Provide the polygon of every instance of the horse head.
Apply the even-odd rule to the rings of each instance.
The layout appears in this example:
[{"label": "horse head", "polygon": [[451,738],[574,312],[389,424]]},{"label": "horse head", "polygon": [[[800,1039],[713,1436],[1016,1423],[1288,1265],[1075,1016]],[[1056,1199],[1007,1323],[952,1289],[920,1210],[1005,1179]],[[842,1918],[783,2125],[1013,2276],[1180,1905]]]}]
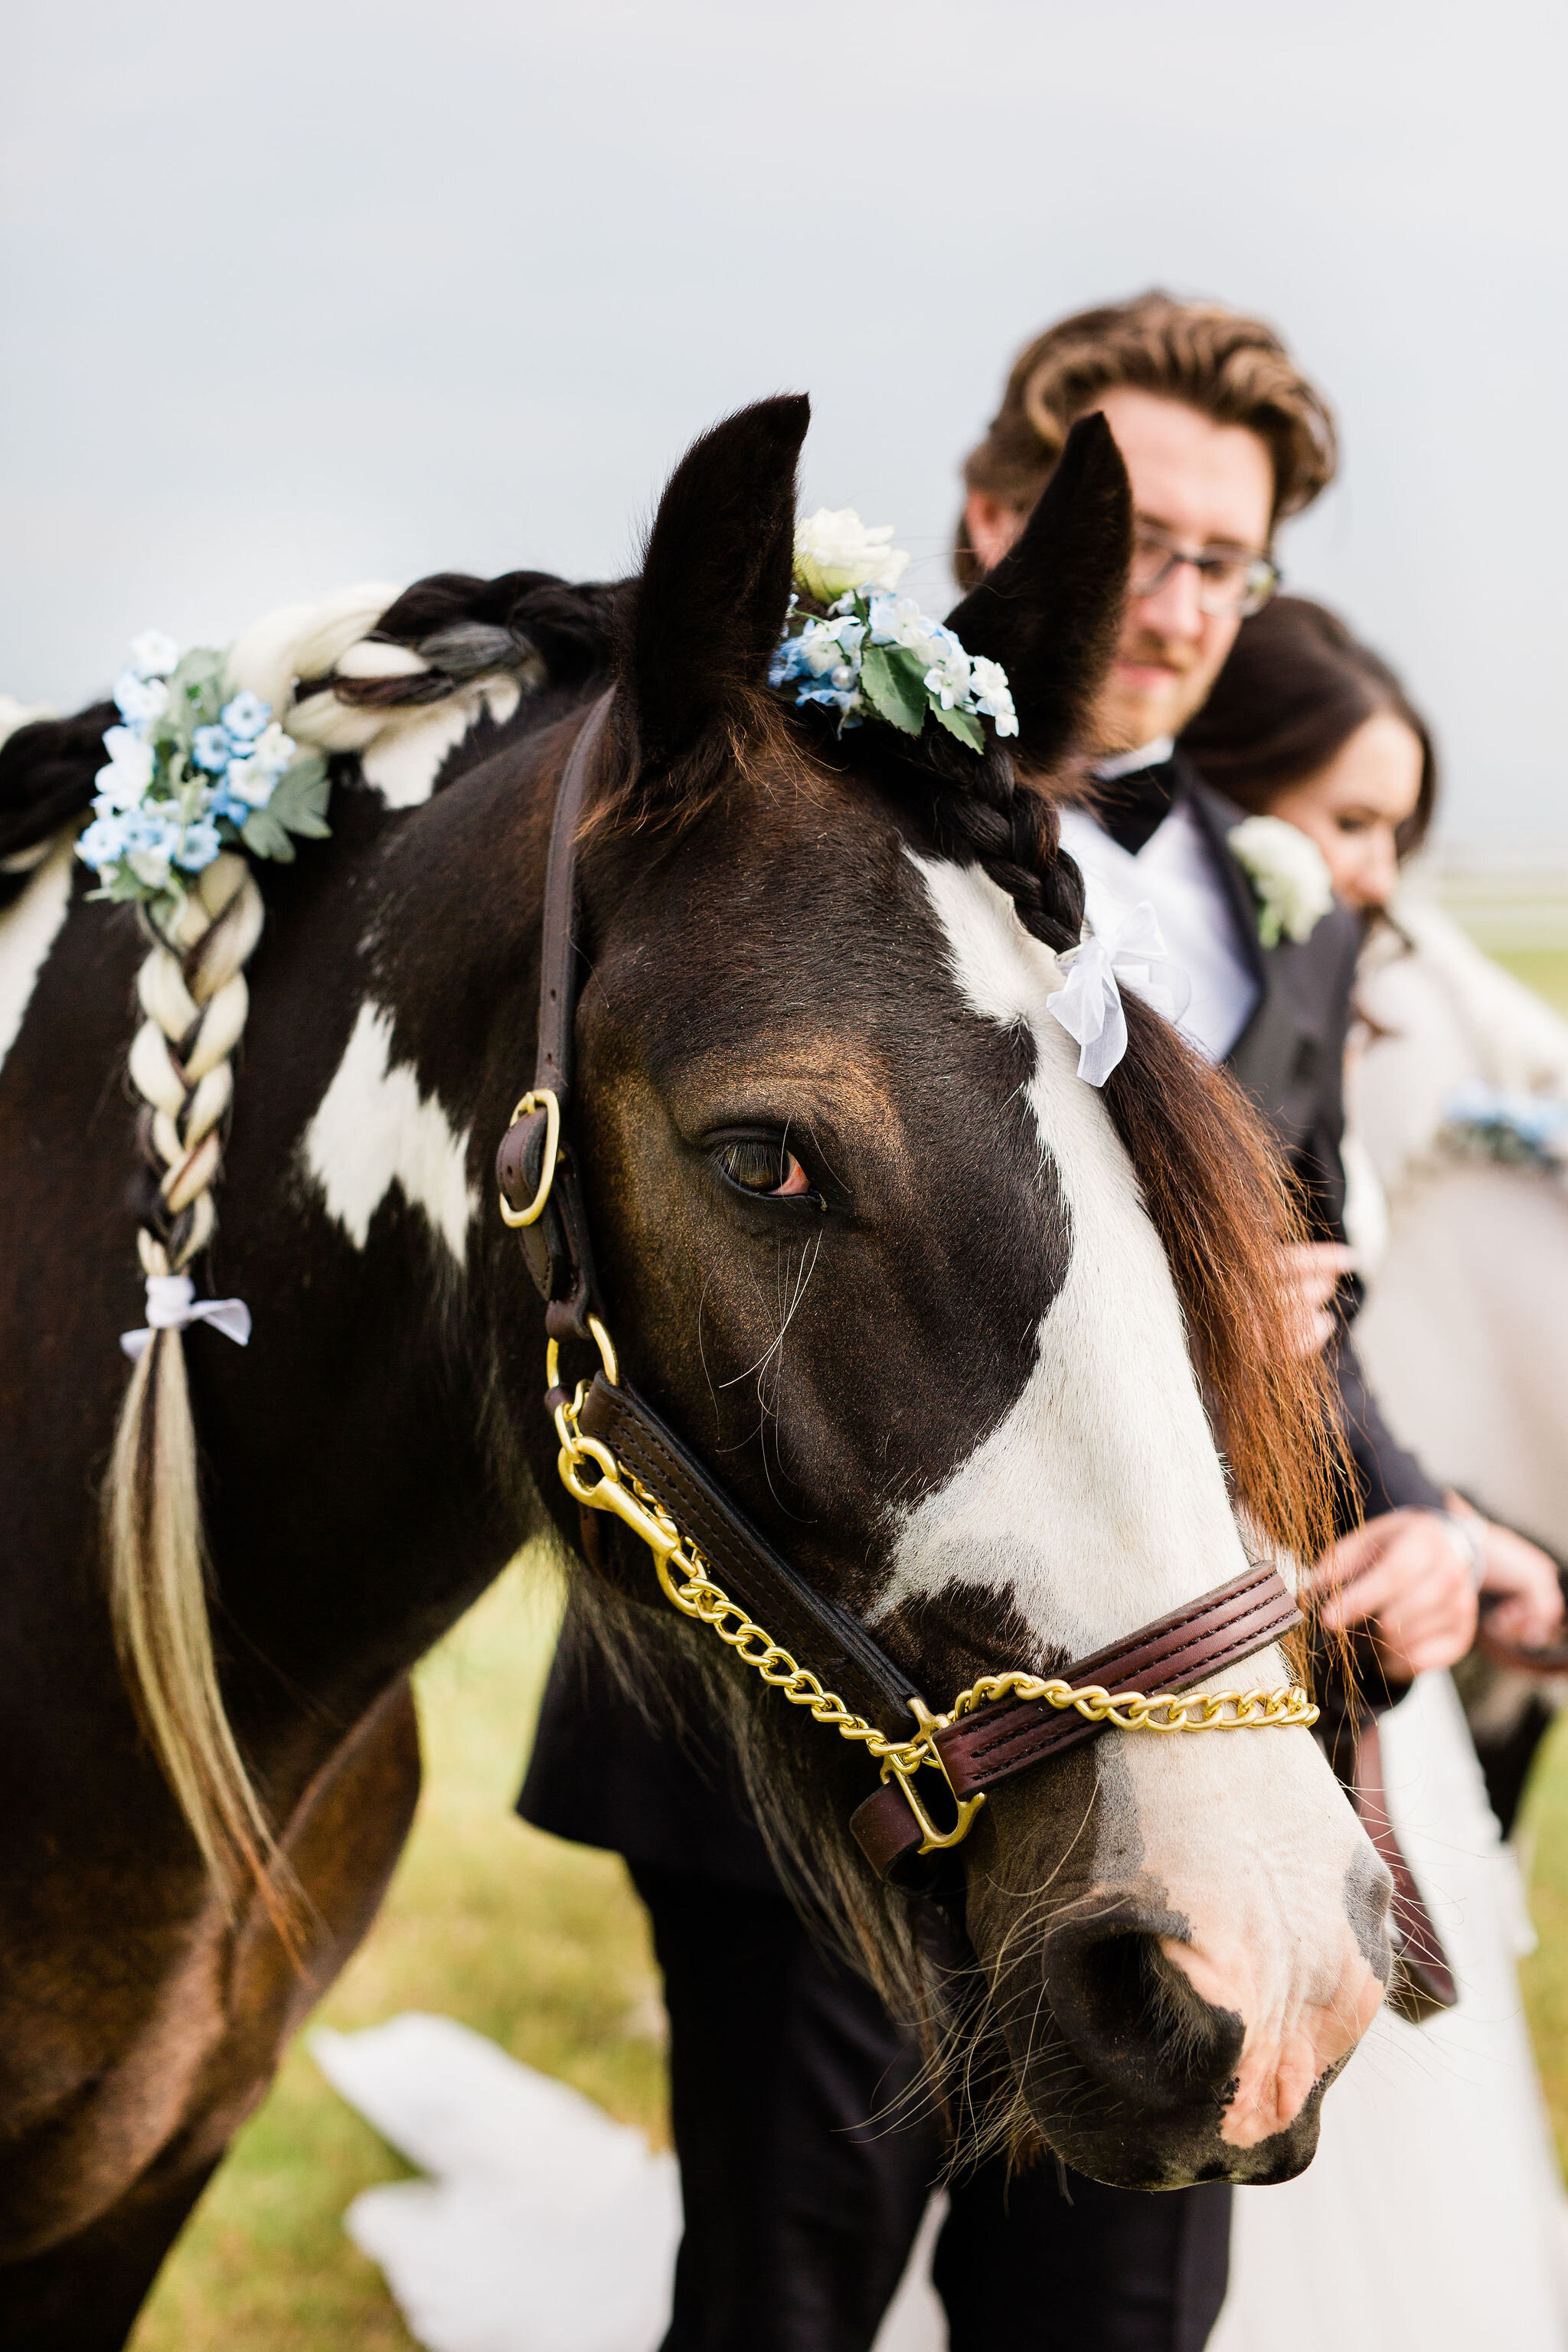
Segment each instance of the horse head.
[{"label": "horse head", "polygon": [[[1072,1042],[1047,1008],[1082,920],[1079,877],[1057,847],[1048,794],[1017,781],[1005,751],[787,709],[764,683],[790,597],[795,467],[807,404],[779,398],[734,417],[695,446],[667,488],[621,631],[597,786],[581,832],[574,1151],[621,1370],[818,1593],[855,1617],[939,1703],[1001,1666],[1047,1674],[1243,1572],[1259,1546],[1299,1555],[1323,1532],[1327,1441],[1314,1373],[1289,1348],[1273,1266],[1289,1213],[1266,1146],[1238,1097],[1143,1005],[1128,1002],[1128,1054],[1102,1089],[1078,1077]],[[916,1911],[870,1873],[844,1830],[872,1769],[668,1609],[641,1547],[617,1528],[596,1546],[621,1644],[668,1680],[672,1643],[729,1711],[752,1790],[782,1858],[894,1992],[916,2003],[980,2134],[1039,2135],[1079,2168],[1126,2184],[1285,2178],[1310,2159],[1321,2094],[1375,2011],[1388,1968],[1384,1875],[1307,1729],[1205,1738],[1117,1730],[1000,1788]],[[1067,759],[1113,636],[1130,531],[1125,473],[1100,421],[1082,428],[1019,550],[954,618],[967,646],[1007,664],[1027,772],[1046,777]],[[1290,1678],[1272,1649],[1246,1675],[1267,1689]]]}]

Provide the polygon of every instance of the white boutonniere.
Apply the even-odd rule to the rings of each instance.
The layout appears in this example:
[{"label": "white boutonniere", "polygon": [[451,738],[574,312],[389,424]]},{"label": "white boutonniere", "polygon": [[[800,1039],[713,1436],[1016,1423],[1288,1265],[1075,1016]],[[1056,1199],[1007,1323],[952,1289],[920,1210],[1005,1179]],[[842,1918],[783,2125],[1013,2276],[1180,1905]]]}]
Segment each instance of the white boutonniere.
[{"label": "white boutonniere", "polygon": [[1306,940],[1334,902],[1328,864],[1315,843],[1297,826],[1276,817],[1254,814],[1228,833],[1228,846],[1248,877],[1258,902],[1258,936],[1263,947],[1273,948],[1284,936],[1298,943]]}]

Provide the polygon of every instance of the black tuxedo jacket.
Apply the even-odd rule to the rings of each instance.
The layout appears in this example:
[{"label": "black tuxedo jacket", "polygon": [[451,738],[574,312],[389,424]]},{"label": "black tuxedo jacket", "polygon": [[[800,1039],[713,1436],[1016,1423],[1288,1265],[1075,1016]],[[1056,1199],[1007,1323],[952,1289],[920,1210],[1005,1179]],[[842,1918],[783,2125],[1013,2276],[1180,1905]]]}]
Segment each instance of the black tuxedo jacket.
[{"label": "black tuxedo jacket", "polygon": [[[740,1791],[733,1759],[688,1723],[679,1739],[653,1728],[604,1666],[585,1629],[570,1612],[546,1693],[519,1811],[536,1825],[574,1841],[620,1852],[636,1866],[679,1871],[742,1886],[779,1891],[777,1875]],[[1259,988],[1256,1006],[1226,1065],[1269,1124],[1298,1177],[1318,1237],[1343,1240],[1342,1072],[1363,922],[1339,907],[1321,920],[1306,941],[1262,948],[1252,883],[1229,848],[1227,835],[1244,814],[1177,758],[1175,789],[1191,802],[1233,919],[1235,940]],[[1332,1352],[1359,1494],[1343,1496],[1343,1524],[1404,1505],[1439,1506],[1440,1493],[1388,1432],[1365,1386],[1347,1335]]]}]

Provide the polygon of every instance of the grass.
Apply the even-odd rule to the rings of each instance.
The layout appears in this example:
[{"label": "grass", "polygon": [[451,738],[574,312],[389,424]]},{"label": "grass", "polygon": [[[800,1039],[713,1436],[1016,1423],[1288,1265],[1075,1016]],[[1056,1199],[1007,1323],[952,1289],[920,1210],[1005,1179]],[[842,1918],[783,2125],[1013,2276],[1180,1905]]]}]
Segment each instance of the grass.
[{"label": "grass", "polygon": [[[376,1927],[318,2015],[349,2031],[416,2007],[449,2012],[488,2033],[521,2060],[570,2082],[662,2145],[666,2137],[663,2054],[650,2029],[658,1987],[643,1915],[618,1860],[551,1841],[510,1815],[553,1638],[555,1602],[518,1564],[421,1666],[416,1679],[426,1759],[426,1785],[415,1830]],[[132,2339],[133,2352],[384,2352],[411,2344],[377,2271],[346,2239],[341,2216],[357,2191],[405,2168],[327,2086],[300,2042],[287,2056],[270,2096],[244,2131],[177,2245]],[[1549,1742],[1532,1790],[1533,1902],[1542,1948],[1522,1969],[1525,1996],[1560,2149],[1568,2165],[1568,1719]],[[1512,952],[1498,959],[1568,1014],[1568,952]]]},{"label": "grass", "polygon": [[1559,1013],[1568,1016],[1568,950],[1548,949],[1493,950],[1494,960],[1547,1001]]},{"label": "grass", "polygon": [[[574,2084],[661,2145],[668,2140],[657,1978],[643,1914],[618,1859],[566,1846],[522,1824],[510,1813],[553,1641],[554,1595],[528,1578],[524,1562],[510,1569],[420,1668],[416,1679],[427,1779],[415,1829],[374,1930],[317,2015],[320,2021],[351,2032],[415,2007],[448,2012],[487,2033],[521,2060]],[[239,2137],[167,2263],[132,2342],[135,2352],[385,2352],[411,2343],[377,2270],[350,2244],[341,2217],[355,2193],[407,2169],[323,2082],[301,2040],[288,2054],[270,2095]]]}]

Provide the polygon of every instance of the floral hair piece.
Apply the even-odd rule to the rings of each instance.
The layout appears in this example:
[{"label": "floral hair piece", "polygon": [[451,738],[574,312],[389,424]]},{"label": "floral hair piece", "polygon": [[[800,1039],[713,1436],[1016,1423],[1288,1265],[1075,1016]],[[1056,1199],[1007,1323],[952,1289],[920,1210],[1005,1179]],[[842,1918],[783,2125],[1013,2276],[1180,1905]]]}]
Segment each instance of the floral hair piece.
[{"label": "floral hair piece", "polygon": [[1017,722],[1006,672],[999,663],[966,652],[954,632],[923,614],[914,600],[893,593],[910,559],[889,545],[891,527],[866,528],[854,509],[820,510],[797,529],[795,555],[795,589],[769,671],[769,685],[800,706],[817,704],[837,710],[840,732],[870,715],[918,737],[929,714],[972,751],[983,754],[986,743],[981,719],[991,718],[997,738],[1017,735]]},{"label": "floral hair piece", "polygon": [[247,690],[227,691],[226,653],[196,647],[181,656],[173,639],[151,630],[132,642],[129,664],[113,688],[121,722],[104,733],[109,762],[98,772],[93,819],[76,844],[76,854],[99,874],[98,897],[146,903],[170,916],[184,896],[192,878],[227,848],[289,863],[294,856],[292,836],[325,838],[329,784],[325,761],[318,751],[303,752],[271,718],[271,706]]}]

